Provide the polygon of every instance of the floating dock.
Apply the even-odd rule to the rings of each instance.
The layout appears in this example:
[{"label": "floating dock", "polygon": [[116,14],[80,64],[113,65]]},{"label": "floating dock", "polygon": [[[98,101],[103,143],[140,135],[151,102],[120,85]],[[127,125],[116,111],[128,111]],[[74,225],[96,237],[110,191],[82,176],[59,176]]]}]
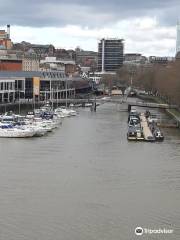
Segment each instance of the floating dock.
[{"label": "floating dock", "polygon": [[155,139],[148,125],[148,123],[144,113],[141,113],[139,117],[140,117],[140,122],[144,137],[144,140],[147,141],[155,141]]}]

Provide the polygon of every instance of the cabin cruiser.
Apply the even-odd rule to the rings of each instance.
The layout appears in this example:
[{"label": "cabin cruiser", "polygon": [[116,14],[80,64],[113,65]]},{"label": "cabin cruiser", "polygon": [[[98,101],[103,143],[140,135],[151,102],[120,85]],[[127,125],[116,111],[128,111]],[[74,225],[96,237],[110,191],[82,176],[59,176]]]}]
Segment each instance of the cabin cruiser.
[{"label": "cabin cruiser", "polygon": [[63,118],[66,117],[76,116],[77,114],[77,112],[76,111],[72,109],[68,109],[61,107],[62,108],[58,107],[60,108],[55,109],[55,113],[59,115],[59,116]]},{"label": "cabin cruiser", "polygon": [[85,103],[84,107],[85,106],[86,107],[90,107],[94,104],[92,103]]},{"label": "cabin cruiser", "polygon": [[75,104],[74,107],[79,108],[77,107],[82,107],[82,106],[81,102],[80,104]]},{"label": "cabin cruiser", "polygon": [[2,123],[8,123],[6,124],[10,123],[8,124],[13,123],[17,121],[18,121],[18,115],[16,115],[11,111],[9,112],[7,112],[3,115],[2,115],[0,119]]},{"label": "cabin cruiser", "polygon": [[39,125],[39,126],[34,124],[34,123],[35,122],[30,119],[25,119],[23,116],[21,120],[20,120],[16,123],[14,123],[14,126],[17,128],[26,129],[30,129],[34,131],[34,136],[38,137],[43,136],[47,133],[47,130],[43,128],[43,127]]},{"label": "cabin cruiser", "polygon": [[74,110],[70,108],[71,109],[68,109],[62,106],[61,109],[63,109],[63,112],[68,114],[68,116],[76,116],[77,115],[77,111]]},{"label": "cabin cruiser", "polygon": [[25,129],[21,128],[17,128],[10,124],[2,124],[1,122],[0,127],[0,137],[3,138],[20,138],[33,137],[35,133],[33,129],[29,129],[27,128]]},{"label": "cabin cruiser", "polygon": [[34,112],[28,112],[26,116],[27,119],[33,119],[35,117]]},{"label": "cabin cruiser", "polygon": [[77,112],[75,110],[71,109],[69,109],[71,117],[72,116],[76,116],[77,114]]},{"label": "cabin cruiser", "polygon": [[69,111],[66,109],[62,108],[58,107],[60,108],[55,109],[55,113],[58,114],[61,118],[70,117],[71,116]]}]

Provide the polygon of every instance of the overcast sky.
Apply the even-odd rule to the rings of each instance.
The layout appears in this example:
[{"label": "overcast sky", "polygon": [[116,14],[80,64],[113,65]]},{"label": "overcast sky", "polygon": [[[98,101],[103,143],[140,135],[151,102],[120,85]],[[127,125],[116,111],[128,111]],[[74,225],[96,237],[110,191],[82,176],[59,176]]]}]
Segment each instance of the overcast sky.
[{"label": "overcast sky", "polygon": [[103,37],[116,37],[125,39],[125,52],[138,52],[147,55],[175,56],[176,43],[176,24],[179,17],[180,19],[180,0],[91,0],[4,0],[0,0],[0,27],[5,28],[7,24],[11,24],[11,39],[15,42],[28,41],[34,43],[38,43],[47,44],[52,43],[55,47],[74,48],[79,45],[82,49],[93,50],[97,50],[97,44],[99,39]]}]

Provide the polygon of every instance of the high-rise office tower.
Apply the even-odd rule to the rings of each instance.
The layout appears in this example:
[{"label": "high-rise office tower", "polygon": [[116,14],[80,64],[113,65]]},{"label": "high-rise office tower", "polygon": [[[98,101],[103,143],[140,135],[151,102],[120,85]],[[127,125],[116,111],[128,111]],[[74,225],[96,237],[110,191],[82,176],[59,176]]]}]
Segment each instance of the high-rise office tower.
[{"label": "high-rise office tower", "polygon": [[123,65],[123,57],[124,47],[123,40],[121,39],[101,39],[98,45],[98,70],[102,72],[114,72],[118,69]]},{"label": "high-rise office tower", "polygon": [[177,32],[176,45],[176,55],[179,51],[180,53],[180,21],[178,21],[177,24]]}]

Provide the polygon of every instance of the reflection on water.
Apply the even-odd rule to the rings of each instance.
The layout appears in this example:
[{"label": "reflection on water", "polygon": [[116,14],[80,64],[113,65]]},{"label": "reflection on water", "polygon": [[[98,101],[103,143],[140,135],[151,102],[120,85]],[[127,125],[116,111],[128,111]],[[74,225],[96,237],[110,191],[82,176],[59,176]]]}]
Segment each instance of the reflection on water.
[{"label": "reflection on water", "polygon": [[146,236],[141,239],[164,239],[180,240],[180,210],[179,206],[180,198],[180,132],[176,129],[164,129],[165,141],[161,143],[126,142],[127,122],[127,112],[120,111],[116,105],[106,104],[99,107],[97,113],[91,113],[89,109],[81,110],[78,117],[64,120],[61,128],[45,137],[29,139],[0,139],[0,216],[0,240],[27,240],[31,239],[46,240],[86,240],[111,240],[125,240],[136,239],[134,229],[138,226],[149,228],[161,228],[174,229],[174,234],[166,236],[158,235]]}]

